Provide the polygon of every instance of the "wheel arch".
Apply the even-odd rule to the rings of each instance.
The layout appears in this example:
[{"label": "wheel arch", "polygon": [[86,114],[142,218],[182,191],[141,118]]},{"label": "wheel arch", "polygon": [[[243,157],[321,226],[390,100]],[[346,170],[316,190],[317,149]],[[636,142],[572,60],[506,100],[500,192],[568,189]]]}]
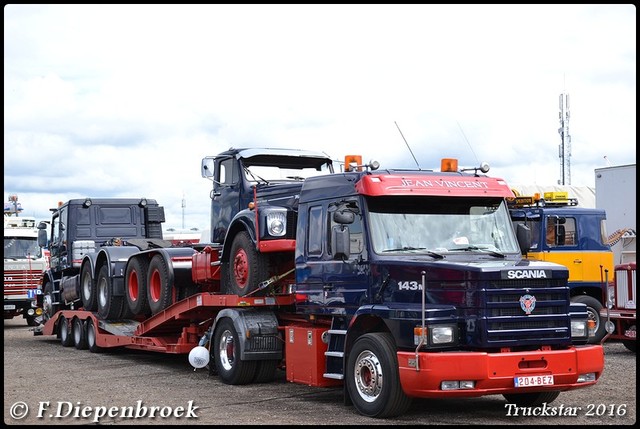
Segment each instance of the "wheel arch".
[{"label": "wheel arch", "polygon": [[367,333],[382,332],[391,333],[391,331],[385,322],[383,318],[372,314],[362,314],[354,317],[347,331],[345,342],[343,365],[343,374],[346,374],[346,367],[351,349],[358,338]]},{"label": "wheel arch", "polygon": [[255,219],[255,214],[251,211],[247,210],[243,210],[236,215],[232,221],[227,231],[223,245],[223,248],[221,260],[223,262],[228,262],[230,258],[231,247],[233,244],[234,239],[238,233],[245,231],[248,233],[257,251],[257,243]]}]

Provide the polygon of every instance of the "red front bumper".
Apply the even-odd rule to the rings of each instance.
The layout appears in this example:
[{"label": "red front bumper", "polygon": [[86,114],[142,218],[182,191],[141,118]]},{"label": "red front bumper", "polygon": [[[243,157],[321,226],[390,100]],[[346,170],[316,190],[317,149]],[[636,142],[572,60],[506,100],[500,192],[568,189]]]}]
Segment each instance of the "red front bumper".
[{"label": "red front bumper", "polygon": [[[604,353],[602,345],[589,345],[560,350],[497,353],[465,352],[419,353],[418,371],[415,364],[416,354],[409,352],[399,352],[398,357],[401,383],[404,391],[409,397],[428,398],[459,397],[474,397],[495,394],[522,393],[547,390],[562,391],[585,387],[596,383],[604,370]],[[531,376],[544,375],[554,375],[554,386],[515,388],[514,383],[514,376]],[[441,381],[470,380],[475,381],[475,388],[463,390],[441,390]],[[578,375],[587,373],[596,373],[596,381],[577,383]]]}]

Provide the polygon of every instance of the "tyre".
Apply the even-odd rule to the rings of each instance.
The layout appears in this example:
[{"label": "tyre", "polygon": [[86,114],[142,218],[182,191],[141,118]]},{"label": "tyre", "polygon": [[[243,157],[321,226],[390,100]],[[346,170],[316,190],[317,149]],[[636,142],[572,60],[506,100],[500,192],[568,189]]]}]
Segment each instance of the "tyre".
[{"label": "tyre", "polygon": [[58,304],[53,303],[57,301],[53,295],[53,284],[49,281],[45,283],[43,295],[43,318],[45,322],[53,317],[53,316],[60,308]]},{"label": "tyre", "polygon": [[534,407],[542,405],[544,403],[548,404],[552,402],[559,396],[560,392],[558,391],[548,391],[546,392],[537,392],[514,394],[505,394],[503,395],[509,404],[510,403],[515,404],[520,407]]},{"label": "tyre", "polygon": [[155,315],[169,306],[174,302],[173,292],[173,287],[171,283],[171,277],[167,263],[162,255],[158,254],[151,259],[149,264],[148,275],[148,286],[147,293],[148,301],[151,313]]},{"label": "tyre", "polygon": [[79,317],[75,317],[72,322],[72,331],[73,343],[76,349],[82,350],[87,348],[86,331],[84,322]]},{"label": "tyre", "polygon": [[124,297],[113,295],[113,288],[107,265],[103,265],[100,269],[97,280],[98,303],[97,312],[101,319],[119,319],[122,313],[124,302]]},{"label": "tyre", "polygon": [[73,340],[71,332],[71,328],[69,325],[69,320],[62,316],[58,319],[58,331],[62,346],[69,347],[73,344]]},{"label": "tyre", "polygon": [[35,320],[35,316],[26,316],[26,322],[28,326],[34,327],[39,325],[39,323]]},{"label": "tyre", "polygon": [[255,375],[253,381],[255,383],[267,383],[272,381],[275,379],[276,371],[278,367],[280,360],[262,360],[257,362],[257,366]]},{"label": "tyre", "polygon": [[369,417],[385,418],[398,416],[407,411],[411,404],[411,398],[407,397],[402,389],[400,382],[396,349],[392,336],[388,333],[371,333],[364,335],[357,339],[349,353],[348,362],[346,370],[346,386],[349,397],[357,410],[362,414]]},{"label": "tyre", "polygon": [[133,258],[127,267],[125,275],[125,289],[126,305],[134,316],[141,315],[147,315],[151,313],[147,295],[147,276],[149,268],[149,263],[147,259],[139,258]]},{"label": "tyre", "polygon": [[602,304],[593,297],[585,295],[580,295],[572,297],[571,301],[577,303],[586,303],[589,320],[595,321],[596,325],[593,335],[590,334],[588,342],[590,344],[597,344],[603,339],[606,334],[605,324],[600,315],[600,311],[603,307]]},{"label": "tyre", "polygon": [[88,318],[86,324],[86,331],[87,347],[91,353],[101,353],[104,349],[97,345],[97,328],[94,324],[93,319]]},{"label": "tyre", "polygon": [[82,303],[85,310],[93,312],[97,310],[97,286],[92,274],[90,265],[87,263],[82,266],[80,277],[80,286]]},{"label": "tyre", "polygon": [[[622,344],[630,351],[636,353],[637,341],[637,340],[633,339],[635,340],[622,340]],[[628,328],[631,330],[636,331],[636,329],[635,325]]]},{"label": "tyre", "polygon": [[257,251],[252,240],[247,232],[241,231],[234,239],[232,244],[228,269],[228,293],[240,296],[244,296],[253,292],[258,288],[259,283],[268,278],[268,261],[267,257]]},{"label": "tyre", "polygon": [[224,318],[219,321],[214,334],[214,341],[211,348],[211,359],[214,363],[219,377],[225,384],[234,385],[239,385],[246,384],[252,381],[256,374],[257,361],[243,361],[240,357],[240,345],[238,335],[232,321],[228,318]]}]

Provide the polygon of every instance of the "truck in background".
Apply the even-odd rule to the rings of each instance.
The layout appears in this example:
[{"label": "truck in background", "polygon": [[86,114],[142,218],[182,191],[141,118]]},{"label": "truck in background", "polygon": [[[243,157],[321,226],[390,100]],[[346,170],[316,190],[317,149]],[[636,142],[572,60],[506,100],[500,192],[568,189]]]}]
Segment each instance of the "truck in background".
[{"label": "truck in background", "polygon": [[569,270],[569,286],[572,301],[586,304],[590,319],[596,324],[590,335],[590,343],[599,343],[606,334],[604,319],[599,316],[606,303],[606,273],[612,277],[614,265],[614,257],[606,231],[607,214],[604,209],[590,208],[580,208],[577,198],[570,198],[567,192],[545,192],[542,197],[538,194],[530,196],[520,195],[514,192],[515,196],[509,202],[511,218],[515,225],[526,225],[532,232],[531,246],[525,254],[526,259],[553,262],[566,266]]},{"label": "truck in background", "polygon": [[606,321],[608,335],[606,339],[613,339],[620,340],[627,349],[635,353],[637,348],[637,326],[636,321],[637,319],[636,312],[637,290],[636,283],[636,261],[627,263],[616,265],[613,281],[608,284],[608,300],[607,307],[601,311],[601,315]]},{"label": "truck in background", "polygon": [[[552,402],[562,391],[595,385],[605,367],[602,345],[588,345],[589,323],[586,305],[570,302],[567,268],[558,264],[524,259],[521,250],[530,248],[531,233],[525,225],[512,225],[505,200],[513,194],[504,180],[486,176],[487,166],[460,171],[455,160],[443,160],[440,170],[380,170],[376,162],[363,164],[360,156],[346,156],[344,171],[335,172],[332,160],[323,153],[285,149],[232,149],[202,160],[202,175],[212,180],[211,242],[173,248],[150,232],[163,217],[142,210],[150,201],[111,212],[109,202],[92,199],[76,202],[64,222],[69,248],[100,233],[102,242],[75,258],[75,270],[45,276],[52,296],[61,296],[39,334],[59,336],[62,345],[98,352],[115,346],[169,353],[188,353],[191,364],[198,368],[206,366],[226,384],[237,385],[272,381],[278,368],[285,369],[287,381],[317,386],[343,386],[345,400],[365,416],[382,418],[402,415],[414,398],[459,398],[498,394],[523,407]],[[54,235],[51,240],[52,268],[61,243]],[[54,210],[53,225],[64,213]]]},{"label": "truck in background", "polygon": [[26,321],[29,326],[38,326],[38,317],[42,314],[42,309],[38,305],[37,298],[45,269],[47,264],[47,260],[42,248],[38,244],[38,231],[35,217],[21,217],[8,215],[5,211],[4,222],[4,244],[3,257],[4,261],[3,280],[4,319],[11,319],[21,315]]}]

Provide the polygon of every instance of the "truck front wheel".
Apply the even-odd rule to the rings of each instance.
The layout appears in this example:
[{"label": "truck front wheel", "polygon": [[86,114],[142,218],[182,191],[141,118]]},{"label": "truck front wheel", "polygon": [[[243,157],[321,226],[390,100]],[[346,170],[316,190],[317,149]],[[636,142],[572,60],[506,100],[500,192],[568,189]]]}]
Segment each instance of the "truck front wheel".
[{"label": "truck front wheel", "polygon": [[260,283],[268,278],[268,258],[257,251],[253,242],[248,233],[244,231],[235,237],[231,247],[229,266],[228,285],[228,293],[240,296],[244,296],[253,292],[257,289]]},{"label": "truck front wheel", "polygon": [[43,301],[42,305],[43,309],[44,320],[45,322],[53,317],[53,316],[59,309],[59,305],[57,304],[54,305],[55,299],[53,295],[53,286],[51,282],[47,281],[44,286]]},{"label": "truck front wheel", "polygon": [[571,302],[584,303],[587,307],[587,311],[589,319],[595,321],[595,328],[592,336],[590,332],[588,343],[591,344],[597,344],[603,339],[606,334],[605,324],[600,316],[600,311],[603,307],[597,299],[587,295],[578,295],[571,298]]},{"label": "truck front wheel", "polygon": [[257,361],[244,361],[240,359],[241,354],[238,334],[232,322],[229,318],[223,318],[219,322],[214,335],[214,341],[211,348],[211,360],[215,363],[215,368],[221,380],[225,383],[231,385],[237,385],[246,384],[252,381],[256,375]]},{"label": "truck front wheel", "polygon": [[369,417],[386,418],[400,415],[407,411],[411,404],[411,398],[407,397],[402,389],[400,382],[396,349],[391,335],[387,333],[370,333],[362,336],[355,342],[352,349],[349,353],[346,378],[346,385],[349,396],[355,407],[361,414]]}]

